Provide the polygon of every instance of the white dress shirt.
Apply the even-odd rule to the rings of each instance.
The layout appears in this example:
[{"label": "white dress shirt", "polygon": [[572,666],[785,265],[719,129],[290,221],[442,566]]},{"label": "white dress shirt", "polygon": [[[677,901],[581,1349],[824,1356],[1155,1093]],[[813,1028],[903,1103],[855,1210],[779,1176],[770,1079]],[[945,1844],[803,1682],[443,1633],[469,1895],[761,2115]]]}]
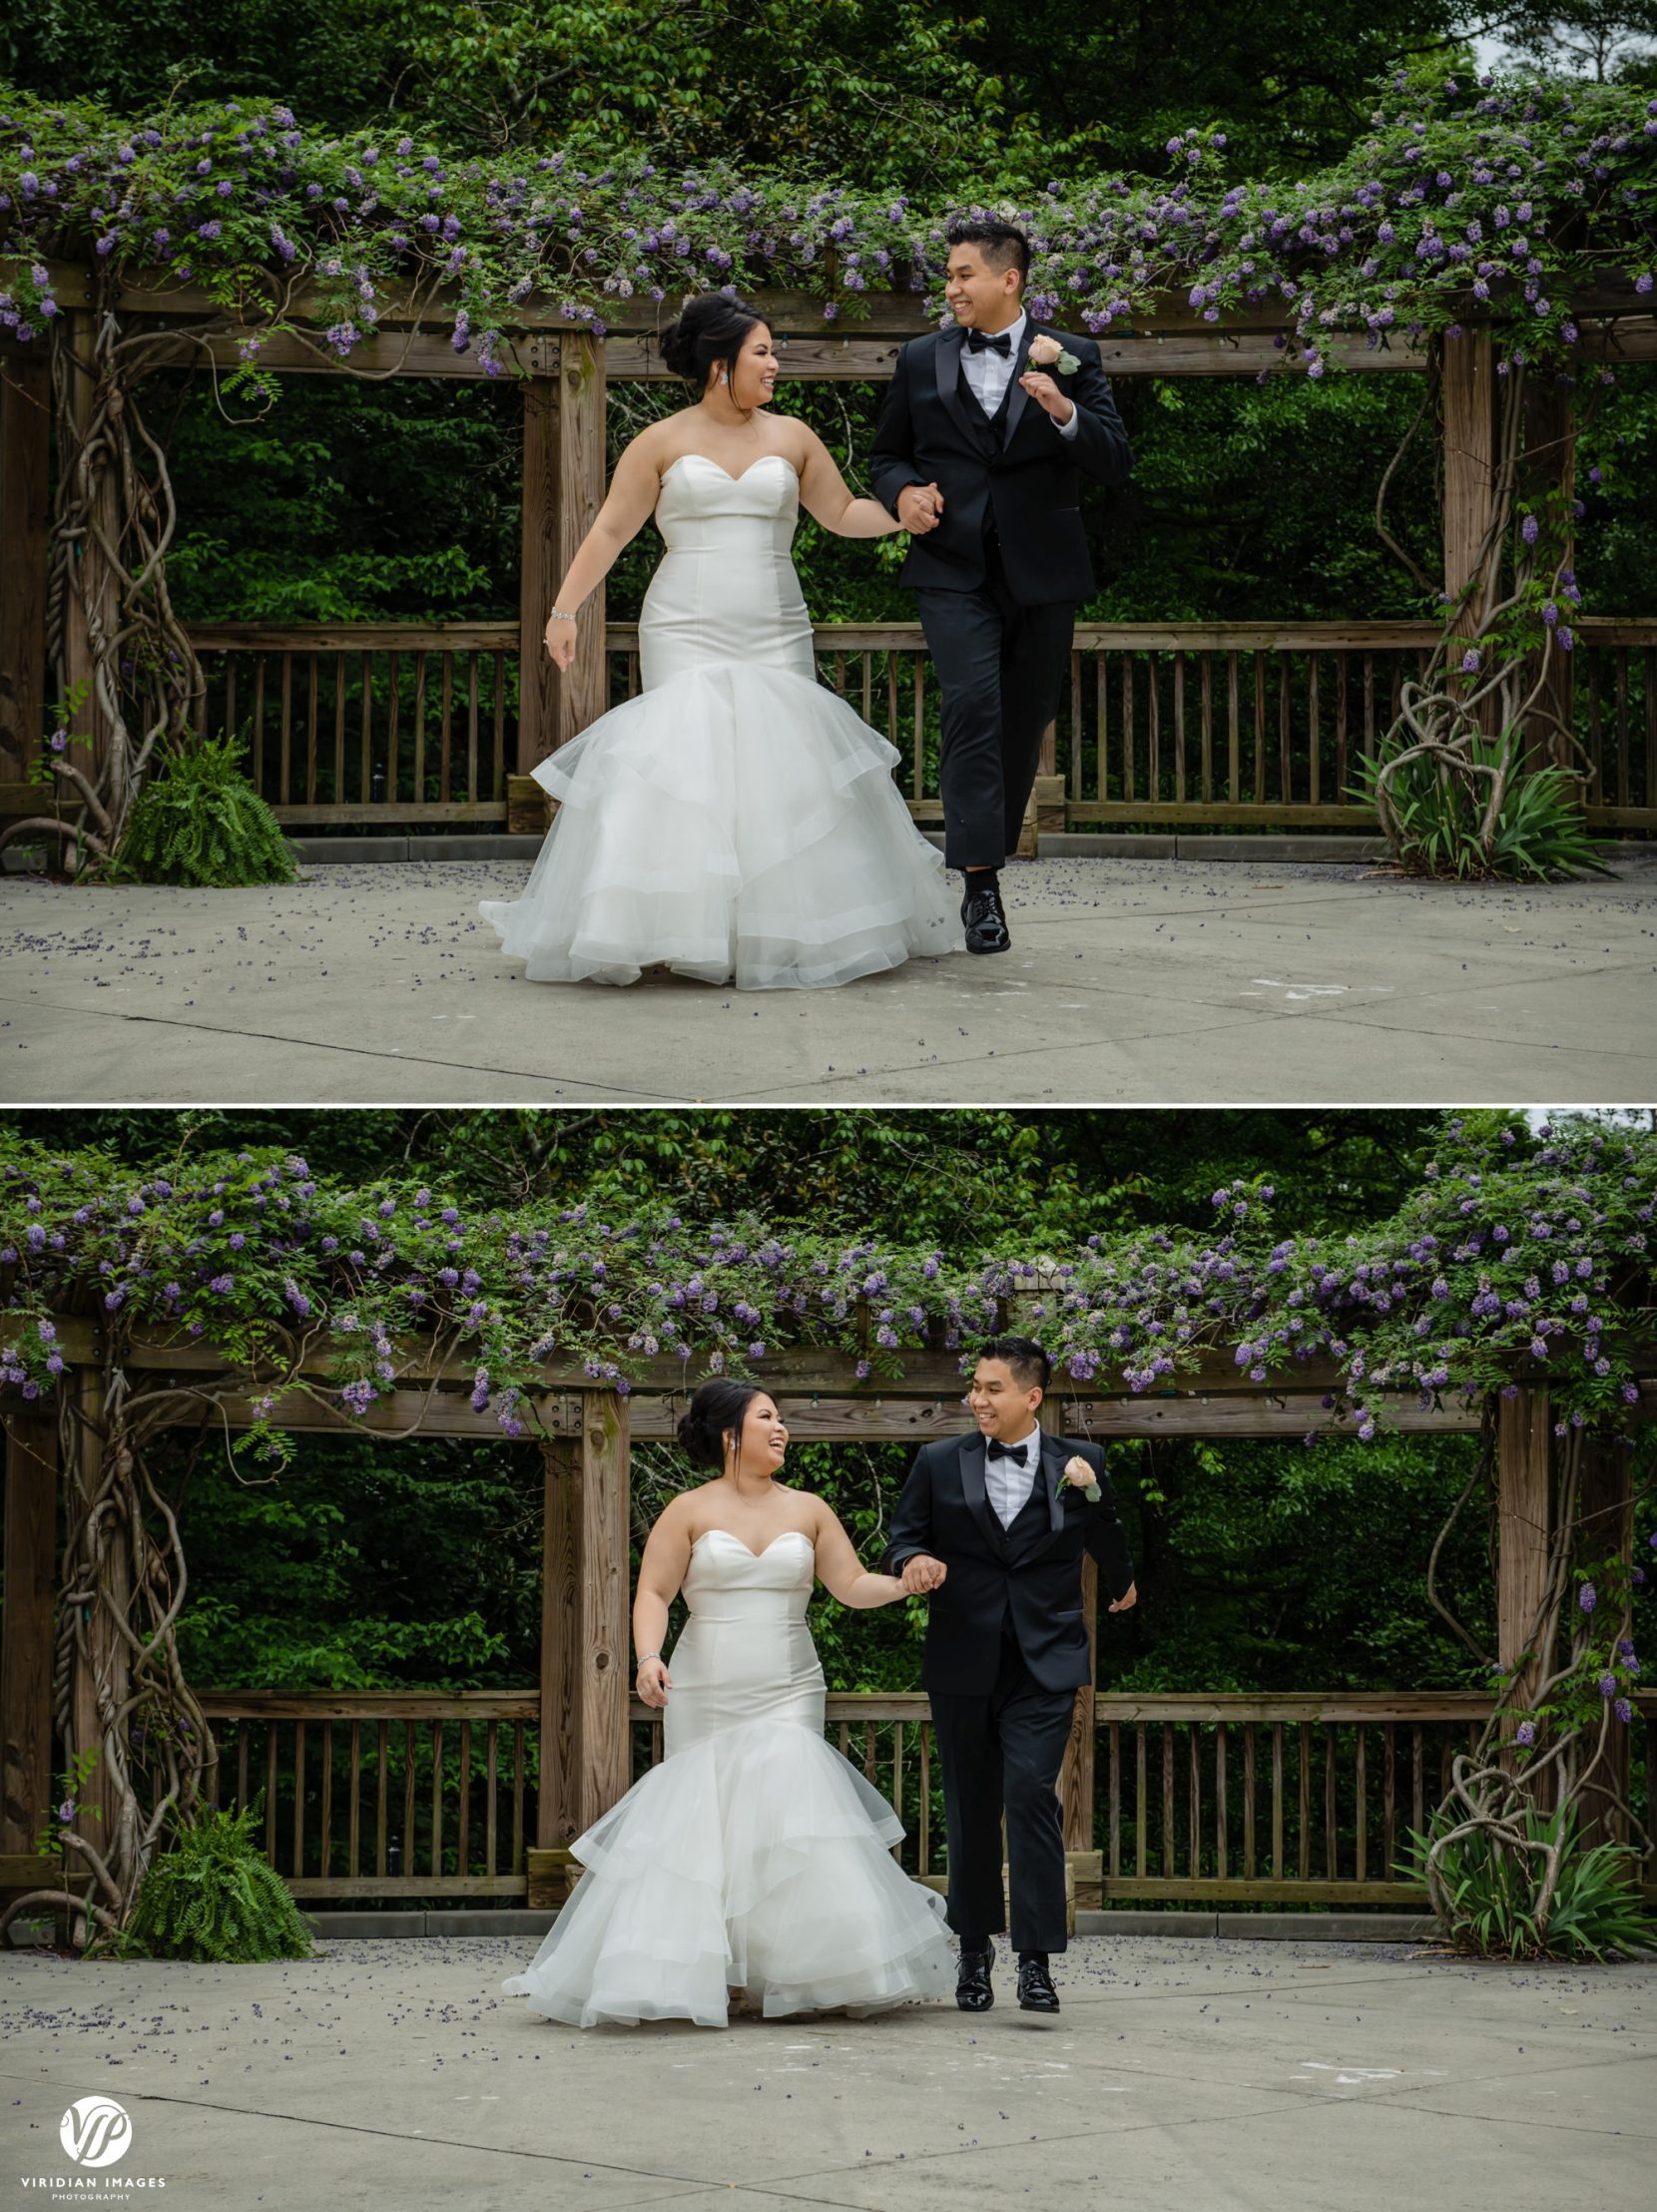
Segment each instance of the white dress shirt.
[{"label": "white dress shirt", "polygon": [[[963,339],[962,362],[969,386],[988,416],[994,415],[1011,380],[1028,317],[1022,309],[1018,317],[1005,333],[1010,341],[1010,350],[1006,356],[989,347],[974,351]],[[1076,434],[1079,420],[1076,405],[1072,399],[1072,413],[1064,425],[1054,424],[1060,435],[1068,439]]]},{"label": "white dress shirt", "polygon": [[1008,1456],[989,1457],[986,1443],[985,1478],[986,1494],[1004,1528],[1008,1528],[1029,1499],[1040,1465],[1043,1434],[1038,1424],[1022,1442],[1026,1454],[1024,1466]]}]

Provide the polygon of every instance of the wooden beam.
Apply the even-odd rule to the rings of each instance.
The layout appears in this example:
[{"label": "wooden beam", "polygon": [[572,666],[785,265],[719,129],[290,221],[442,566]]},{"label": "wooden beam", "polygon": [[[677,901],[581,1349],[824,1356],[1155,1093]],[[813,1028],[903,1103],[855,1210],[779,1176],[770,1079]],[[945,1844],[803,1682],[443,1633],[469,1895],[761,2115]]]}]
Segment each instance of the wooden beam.
[{"label": "wooden beam", "polygon": [[1551,1423],[1547,1389],[1522,1384],[1512,1397],[1498,1398],[1497,1437],[1497,1659],[1513,1678],[1510,1695],[1521,1698],[1538,1680],[1536,1656],[1520,1671],[1520,1662],[1531,1649],[1547,1581],[1551,1512]]},{"label": "wooden beam", "polygon": [[45,598],[49,553],[49,462],[52,400],[49,360],[16,348],[0,359],[0,777],[9,782],[24,779],[41,750],[46,731]]},{"label": "wooden beam", "polygon": [[52,1677],[54,1653],[54,1594],[59,1443],[58,1407],[36,1402],[7,1410],[3,1590],[0,1594],[0,1854],[32,1852],[53,1803]]}]

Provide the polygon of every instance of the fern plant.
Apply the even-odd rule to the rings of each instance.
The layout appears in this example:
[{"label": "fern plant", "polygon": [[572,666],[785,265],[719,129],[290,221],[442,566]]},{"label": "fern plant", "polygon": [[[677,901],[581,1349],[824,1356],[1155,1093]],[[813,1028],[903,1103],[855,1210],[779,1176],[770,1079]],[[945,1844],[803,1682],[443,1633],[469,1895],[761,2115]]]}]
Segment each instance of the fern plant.
[{"label": "fern plant", "polygon": [[266,1860],[250,1834],[258,1809],[250,1805],[234,1816],[211,1808],[179,1832],[175,1848],[154,1858],[141,1883],[126,1935],[144,1955],[222,1962],[252,1962],[312,1955],[311,1933],[280,1876]]},{"label": "fern plant", "polygon": [[135,801],[110,873],[132,880],[210,887],[228,887],[291,881],[297,872],[294,856],[274,814],[241,770],[242,743],[229,735],[217,740],[204,738],[171,756],[163,770],[146,784]]}]

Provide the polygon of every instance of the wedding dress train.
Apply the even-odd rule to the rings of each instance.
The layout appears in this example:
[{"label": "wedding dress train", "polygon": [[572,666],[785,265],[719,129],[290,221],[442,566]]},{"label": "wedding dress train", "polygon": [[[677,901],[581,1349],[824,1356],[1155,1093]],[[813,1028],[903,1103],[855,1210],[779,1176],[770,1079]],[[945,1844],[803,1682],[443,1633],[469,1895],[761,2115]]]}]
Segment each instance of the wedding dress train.
[{"label": "wedding dress train", "polygon": [[507,954],[524,960],[531,980],[633,982],[647,964],[745,988],[830,986],[898,965],[911,955],[960,951],[965,943],[938,853],[916,830],[890,774],[898,753],[816,677],[811,626],[790,550],[799,514],[798,474],[785,456],[767,453],[736,479],[706,455],[681,455],[664,474],[656,515],[667,549],[646,593],[639,628],[642,689],[532,771],[562,805],[519,899],[479,903]]},{"label": "wedding dress train", "polygon": [[825,1680],[804,1615],[814,1584],[814,1545],[802,1531],[787,1531],[758,1555],[728,1530],[709,1530],[696,1540],[683,1586],[691,1619],[667,1660],[672,1683],[664,1717],[664,1758],[571,1847],[586,1870],[528,1968],[502,1983],[503,1993],[526,1995],[531,2010],[581,2027],[672,2017],[725,2026],[729,1988],[741,1988],[767,2017],[842,2006],[858,2013],[953,1992],[956,1962],[942,1899],[908,1879],[888,1853],[904,1832],[889,1803],[824,1738]]}]

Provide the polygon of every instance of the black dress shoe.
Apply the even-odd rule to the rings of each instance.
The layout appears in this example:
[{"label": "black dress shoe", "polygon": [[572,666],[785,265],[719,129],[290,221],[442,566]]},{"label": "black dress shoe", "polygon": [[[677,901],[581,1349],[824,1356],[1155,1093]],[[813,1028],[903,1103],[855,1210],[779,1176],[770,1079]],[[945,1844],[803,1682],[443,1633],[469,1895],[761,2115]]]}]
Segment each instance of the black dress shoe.
[{"label": "black dress shoe", "polygon": [[973,889],[970,876],[961,909],[968,952],[982,954],[999,952],[1010,948],[1010,935],[998,888]]},{"label": "black dress shoe", "polygon": [[1054,2014],[1061,2009],[1048,1969],[1044,1955],[1038,1952],[1021,1952],[1018,1958],[1017,1997],[1020,2008]]},{"label": "black dress shoe", "polygon": [[990,1975],[994,1957],[994,1944],[987,1942],[982,1950],[962,1949],[959,1956],[956,1991],[956,2003],[962,2010],[979,2011],[988,2009],[994,2003]]}]

